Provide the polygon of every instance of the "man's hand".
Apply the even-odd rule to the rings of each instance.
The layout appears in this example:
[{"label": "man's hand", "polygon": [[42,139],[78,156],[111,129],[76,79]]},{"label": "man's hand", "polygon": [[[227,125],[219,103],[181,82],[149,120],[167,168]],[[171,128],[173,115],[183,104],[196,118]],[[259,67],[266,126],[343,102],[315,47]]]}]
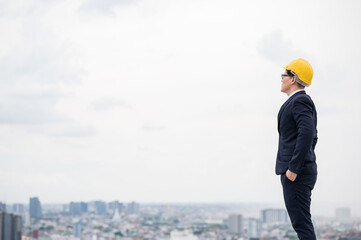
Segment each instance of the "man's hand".
[{"label": "man's hand", "polygon": [[292,172],[289,170],[286,171],[286,176],[290,181],[294,182],[297,176],[297,174]]}]

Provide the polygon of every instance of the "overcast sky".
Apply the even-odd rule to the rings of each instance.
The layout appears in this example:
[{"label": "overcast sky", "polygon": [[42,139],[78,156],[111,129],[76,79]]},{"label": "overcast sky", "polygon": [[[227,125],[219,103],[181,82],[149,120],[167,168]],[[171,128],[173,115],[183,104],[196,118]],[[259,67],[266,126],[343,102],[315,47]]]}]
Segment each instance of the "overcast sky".
[{"label": "overcast sky", "polygon": [[51,0],[0,0],[0,200],[9,203],[28,202],[29,197],[38,196],[42,202],[60,203],[73,201],[110,200],[149,202],[240,202],[283,201],[279,177],[274,174],[278,138],[277,127],[277,113],[287,96],[280,92],[282,67],[295,58],[306,58],[315,69],[312,85],[307,91],[315,102],[318,112],[319,141],[316,150],[319,174],[313,197],[314,203],[331,201],[340,206],[361,202],[360,94],[361,38],[361,1],[330,1],[146,0]]}]

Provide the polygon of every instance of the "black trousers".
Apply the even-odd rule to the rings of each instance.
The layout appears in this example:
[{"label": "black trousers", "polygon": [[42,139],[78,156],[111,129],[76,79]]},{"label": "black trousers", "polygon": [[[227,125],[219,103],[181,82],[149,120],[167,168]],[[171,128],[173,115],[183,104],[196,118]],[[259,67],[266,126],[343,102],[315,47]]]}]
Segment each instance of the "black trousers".
[{"label": "black trousers", "polygon": [[281,180],[285,204],[293,227],[297,234],[300,240],[316,240],[314,229],[311,218],[310,208],[311,202],[311,192],[316,182],[317,175],[298,175],[295,181],[293,182],[288,179],[285,174],[281,174]]}]

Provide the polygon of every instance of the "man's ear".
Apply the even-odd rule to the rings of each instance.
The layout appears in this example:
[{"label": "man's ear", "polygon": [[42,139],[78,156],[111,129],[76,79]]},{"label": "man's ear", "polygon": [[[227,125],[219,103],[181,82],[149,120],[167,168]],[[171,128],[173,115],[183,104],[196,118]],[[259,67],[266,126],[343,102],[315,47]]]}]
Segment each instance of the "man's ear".
[{"label": "man's ear", "polygon": [[291,80],[291,83],[292,85],[297,83],[296,78],[294,75]]}]

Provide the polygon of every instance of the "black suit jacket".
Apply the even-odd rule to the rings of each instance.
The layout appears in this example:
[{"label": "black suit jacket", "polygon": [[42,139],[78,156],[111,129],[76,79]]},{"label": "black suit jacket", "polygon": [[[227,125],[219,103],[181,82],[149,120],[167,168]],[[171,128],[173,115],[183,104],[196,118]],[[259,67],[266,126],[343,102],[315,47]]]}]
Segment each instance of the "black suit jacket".
[{"label": "black suit jacket", "polygon": [[317,141],[317,113],[312,99],[307,95],[305,91],[300,91],[291,96],[282,106],[278,115],[278,124],[279,140],[276,164],[276,175],[284,174],[288,169],[297,174],[317,174],[317,170],[316,157],[314,151]]}]

